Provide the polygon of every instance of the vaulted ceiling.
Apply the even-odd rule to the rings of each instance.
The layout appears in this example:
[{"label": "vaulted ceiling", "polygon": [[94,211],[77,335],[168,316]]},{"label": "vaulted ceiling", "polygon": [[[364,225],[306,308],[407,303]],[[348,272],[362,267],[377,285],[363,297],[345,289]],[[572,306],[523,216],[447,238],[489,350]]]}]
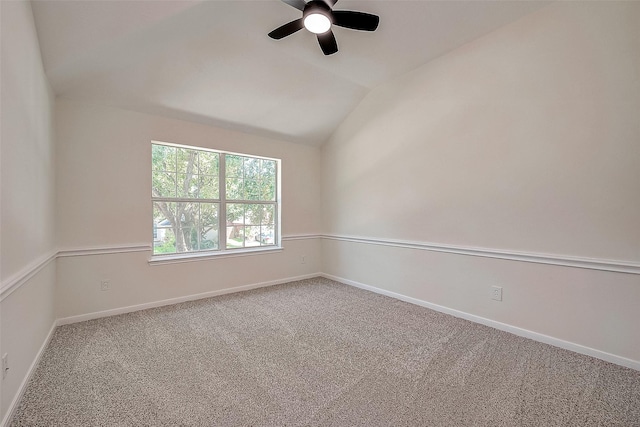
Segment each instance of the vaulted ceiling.
[{"label": "vaulted ceiling", "polygon": [[380,15],[380,24],[377,32],[369,33],[334,27],[340,51],[332,56],[323,56],[313,34],[303,30],[277,42],[266,35],[277,27],[300,16],[301,12],[278,0],[180,1],[45,1],[31,1],[46,73],[56,94],[66,98],[209,124],[307,144],[322,144],[372,87],[408,72],[441,55],[544,6],[546,2],[512,1],[402,1],[396,0],[374,1],[339,0],[334,9],[356,10]]}]

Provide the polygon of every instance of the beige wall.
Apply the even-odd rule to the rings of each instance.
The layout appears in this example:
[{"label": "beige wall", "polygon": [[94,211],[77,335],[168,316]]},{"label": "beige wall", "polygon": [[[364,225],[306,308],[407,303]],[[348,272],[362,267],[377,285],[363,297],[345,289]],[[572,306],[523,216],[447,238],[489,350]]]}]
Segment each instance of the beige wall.
[{"label": "beige wall", "polygon": [[[320,148],[267,139],[203,125],[105,107],[99,107],[58,99],[56,106],[57,156],[57,241],[61,250],[81,250],[98,247],[111,247],[150,244],[151,236],[151,140],[155,140],[278,158],[282,159],[282,233],[284,237],[320,233],[319,174]],[[148,265],[150,252],[75,256],[59,258],[57,317],[67,317],[223,289],[320,272],[320,245],[318,239],[284,240],[282,252],[171,265]],[[104,279],[110,280],[112,289],[106,293],[99,290],[99,282]],[[306,256],[305,264],[301,264],[301,254]]]},{"label": "beige wall", "polygon": [[[426,242],[447,245],[616,260],[638,264],[640,257],[640,3],[634,2],[559,2],[453,51],[411,73],[373,90],[322,149],[324,227],[328,234]],[[640,361],[640,310],[640,275],[599,272],[387,247],[376,244],[324,241],[324,272],[603,351]],[[504,286],[504,302],[497,303],[488,299],[490,285]]]},{"label": "beige wall", "polygon": [[1,276],[3,280],[15,274],[38,257],[47,253],[54,247],[54,164],[53,125],[53,95],[44,74],[29,2],[2,2],[2,146],[1,169],[2,195],[1,220],[2,229],[1,240],[2,245]]},{"label": "beige wall", "polygon": [[44,74],[30,3],[25,1],[7,2],[0,3],[1,27],[1,116],[0,191],[1,195],[0,222],[0,276],[2,283],[0,309],[0,354],[8,353],[10,370],[1,387],[0,420],[4,418],[29,368],[53,324],[55,263],[49,263],[32,277],[22,280],[22,286],[14,292],[10,292],[29,267],[48,257],[54,249],[54,186],[55,179],[54,146],[52,126],[53,96]]}]

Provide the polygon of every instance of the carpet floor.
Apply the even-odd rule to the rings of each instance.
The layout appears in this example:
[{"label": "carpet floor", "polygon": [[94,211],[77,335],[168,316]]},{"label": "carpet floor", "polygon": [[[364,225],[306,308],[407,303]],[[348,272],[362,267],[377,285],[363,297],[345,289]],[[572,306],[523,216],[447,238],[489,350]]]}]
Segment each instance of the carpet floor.
[{"label": "carpet floor", "polygon": [[321,278],[312,279],[58,327],[39,364],[12,421],[11,426],[586,426],[640,426],[640,372],[520,337],[397,300]]}]

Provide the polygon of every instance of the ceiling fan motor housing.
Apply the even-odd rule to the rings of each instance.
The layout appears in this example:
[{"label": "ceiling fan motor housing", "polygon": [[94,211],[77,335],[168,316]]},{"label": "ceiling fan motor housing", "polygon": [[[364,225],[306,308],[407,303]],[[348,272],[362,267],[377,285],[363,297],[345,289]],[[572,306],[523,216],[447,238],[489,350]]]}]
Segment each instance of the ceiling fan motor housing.
[{"label": "ceiling fan motor housing", "polygon": [[331,8],[322,0],[313,0],[306,4],[303,13],[303,21],[307,19],[310,15],[319,14],[325,16],[329,21],[330,25],[334,24]]}]

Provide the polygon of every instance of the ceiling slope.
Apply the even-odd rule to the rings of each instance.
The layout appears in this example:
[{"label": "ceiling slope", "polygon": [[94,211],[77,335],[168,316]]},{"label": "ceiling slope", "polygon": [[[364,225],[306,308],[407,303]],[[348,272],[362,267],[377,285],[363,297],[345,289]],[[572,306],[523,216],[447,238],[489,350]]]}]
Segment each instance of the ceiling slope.
[{"label": "ceiling slope", "polygon": [[273,29],[299,16],[299,11],[277,0],[241,1],[32,1],[45,70],[56,95],[71,99],[209,124],[301,143],[318,145],[325,141],[370,89],[383,82],[403,74],[449,51],[538,9],[547,3],[520,1],[340,1],[334,9],[358,10],[379,15],[381,19],[378,30],[372,33],[333,27],[341,50],[333,56],[324,56],[311,32],[302,31],[277,42],[266,35]]}]

